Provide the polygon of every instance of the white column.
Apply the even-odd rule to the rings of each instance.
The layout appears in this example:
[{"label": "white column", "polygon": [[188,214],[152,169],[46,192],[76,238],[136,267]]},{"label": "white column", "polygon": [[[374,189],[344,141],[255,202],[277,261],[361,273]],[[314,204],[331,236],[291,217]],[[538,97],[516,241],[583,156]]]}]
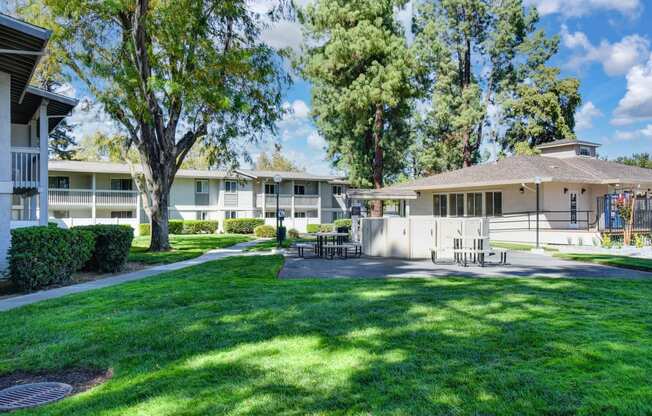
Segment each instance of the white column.
[{"label": "white column", "polygon": [[261,179],[261,184],[262,204],[262,218],[265,219],[266,217],[266,199],[265,184],[265,180],[263,179]]},{"label": "white column", "polygon": [[39,198],[39,225],[47,225],[48,221],[48,160],[49,150],[48,145],[49,133],[47,111],[48,101],[43,98],[39,110],[40,160],[40,175]]},{"label": "white column", "polygon": [[[37,135],[38,120],[35,114],[35,118],[30,121],[29,132],[29,147],[36,147],[39,142],[38,133]],[[29,213],[28,218],[31,220],[36,220],[37,218],[38,195],[33,195],[29,197]]]},{"label": "white column", "polygon": [[322,221],[322,205],[321,186],[321,182],[318,182],[318,219],[320,224]]},{"label": "white column", "polygon": [[0,71],[0,271],[4,271],[7,266],[6,257],[10,244],[10,232],[11,210],[13,187],[11,173],[12,166],[11,161],[11,120],[10,75]]},{"label": "white column", "polygon": [[292,228],[295,228],[295,223],[294,225],[295,219],[295,182],[293,179],[291,182],[291,192],[292,190],[291,199],[291,210]]},{"label": "white column", "polygon": [[95,224],[97,215],[96,214],[96,175],[95,171],[92,175],[92,215],[91,213],[92,219],[92,223]]}]

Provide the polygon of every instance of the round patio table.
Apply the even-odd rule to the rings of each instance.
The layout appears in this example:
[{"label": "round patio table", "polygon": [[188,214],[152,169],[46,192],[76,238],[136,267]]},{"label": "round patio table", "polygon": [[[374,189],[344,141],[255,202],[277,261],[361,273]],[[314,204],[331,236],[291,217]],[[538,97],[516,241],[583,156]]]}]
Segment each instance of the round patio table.
[{"label": "round patio table", "polygon": [[328,242],[329,238],[335,244],[340,245],[344,243],[344,239],[349,235],[348,233],[328,232],[321,232],[313,234],[317,237],[317,249],[319,257],[324,257],[324,245]]}]

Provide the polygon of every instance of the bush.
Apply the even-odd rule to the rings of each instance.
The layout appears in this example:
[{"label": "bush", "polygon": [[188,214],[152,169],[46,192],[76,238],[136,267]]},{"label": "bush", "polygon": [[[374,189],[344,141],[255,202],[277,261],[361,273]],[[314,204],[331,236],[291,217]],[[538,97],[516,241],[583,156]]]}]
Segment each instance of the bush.
[{"label": "bush", "polygon": [[235,219],[226,219],[224,222],[224,228],[225,232],[229,233],[242,234],[252,234],[257,226],[264,225],[264,220],[255,218],[239,218]]},{"label": "bush", "polygon": [[49,226],[19,228],[11,231],[12,239],[11,247],[9,251],[9,263],[11,279],[18,288],[24,291],[32,291],[53,284],[68,283],[73,272],[81,269],[87,261],[91,258],[94,246],[94,235],[88,231],[72,229],[65,229]]},{"label": "bush", "polygon": [[307,233],[328,232],[332,232],[334,229],[334,224],[308,224],[307,227]]},{"label": "bush", "polygon": [[133,238],[133,230],[130,226],[124,225],[92,225],[76,227],[72,229],[84,230],[93,233],[95,237],[95,245],[91,259],[85,265],[85,270],[90,270],[104,272],[117,272],[123,269],[128,257]]},{"label": "bush", "polygon": [[271,238],[276,237],[276,230],[273,226],[269,225],[260,225],[256,227],[255,226],[254,232],[255,236],[261,238]]},{"label": "bush", "polygon": [[182,234],[213,234],[217,232],[218,226],[218,221],[208,220],[184,220],[183,223],[183,227]]},{"label": "bush", "polygon": [[350,230],[352,226],[352,220],[350,219],[339,219],[335,221],[334,220],[334,224],[335,228],[343,228],[345,227],[349,229]]},{"label": "bush", "polygon": [[150,224],[139,224],[139,235],[142,236],[147,236],[151,235],[151,228]]},{"label": "bush", "polygon": [[184,222],[183,220],[169,220],[168,223],[168,230],[169,234],[183,234]]},{"label": "bush", "polygon": [[300,234],[299,231],[293,228],[293,229],[288,230],[288,237],[294,239],[299,238]]}]

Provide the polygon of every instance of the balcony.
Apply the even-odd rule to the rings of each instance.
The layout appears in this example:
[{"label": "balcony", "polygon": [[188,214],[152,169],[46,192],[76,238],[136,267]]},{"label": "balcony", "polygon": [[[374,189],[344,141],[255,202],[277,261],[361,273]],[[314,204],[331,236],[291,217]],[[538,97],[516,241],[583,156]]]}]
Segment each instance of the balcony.
[{"label": "balcony", "polygon": [[[295,204],[295,208],[312,208],[316,209],[319,205],[319,195],[294,195]],[[288,209],[292,207],[292,194],[279,194],[279,208]],[[265,204],[267,208],[272,208],[276,206],[276,194],[267,194],[265,197]],[[263,207],[263,194],[258,194],[256,198],[256,207],[262,209]]]},{"label": "balcony", "polygon": [[137,199],[138,195],[137,191],[107,190],[96,190],[96,191],[80,189],[49,189],[48,196],[48,202],[50,206],[63,207],[91,207],[93,204],[93,196],[95,193],[95,207],[135,207],[137,203]]},{"label": "balcony", "polygon": [[12,175],[13,187],[16,189],[24,189],[37,188],[39,187],[40,169],[40,152],[39,148],[18,147],[12,147],[11,150]]}]

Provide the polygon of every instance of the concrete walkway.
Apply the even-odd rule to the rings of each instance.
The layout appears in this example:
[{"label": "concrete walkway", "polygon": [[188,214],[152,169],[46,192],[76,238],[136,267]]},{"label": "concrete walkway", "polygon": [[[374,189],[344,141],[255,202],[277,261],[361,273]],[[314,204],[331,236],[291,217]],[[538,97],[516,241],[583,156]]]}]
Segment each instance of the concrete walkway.
[{"label": "concrete walkway", "polygon": [[[57,298],[68,295],[116,285],[127,282],[139,280],[167,272],[176,270],[195,265],[236,255],[245,255],[250,253],[244,251],[245,248],[256,244],[260,241],[253,241],[241,243],[227,248],[211,250],[199,257],[192,259],[175,263],[155,266],[141,270],[117,275],[105,278],[74,285],[40,291],[28,294],[0,300],[0,311],[5,311],[45,300]],[[263,253],[253,252],[250,254],[265,254]]]},{"label": "concrete walkway", "polygon": [[293,256],[287,257],[285,264],[279,275],[280,278],[290,279],[305,278],[376,278],[399,277],[532,277],[587,279],[652,280],[652,273],[581,262],[569,261],[550,256],[520,251],[509,251],[508,256],[508,265],[490,265],[483,267],[472,265],[465,267],[452,264],[434,264],[429,260],[407,260],[371,257],[343,260],[330,260],[313,258],[303,259]]}]

